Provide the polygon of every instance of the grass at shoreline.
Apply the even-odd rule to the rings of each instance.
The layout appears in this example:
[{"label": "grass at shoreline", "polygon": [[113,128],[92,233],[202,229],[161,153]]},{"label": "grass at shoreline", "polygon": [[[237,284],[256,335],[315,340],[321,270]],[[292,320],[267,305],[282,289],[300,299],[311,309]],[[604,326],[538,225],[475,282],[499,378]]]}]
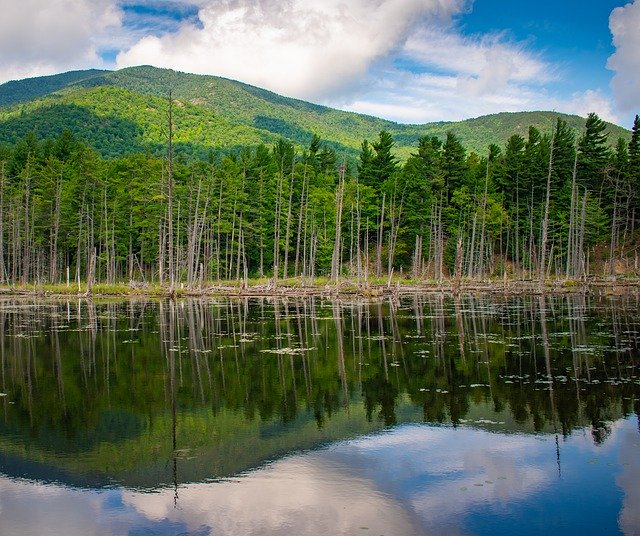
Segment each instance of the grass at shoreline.
[{"label": "grass at shoreline", "polygon": [[88,293],[86,283],[76,284],[52,284],[0,285],[0,295],[10,296],[19,295],[74,297],[90,296],[101,297],[155,297],[218,296],[222,295],[237,296],[248,296],[259,295],[270,296],[289,295],[293,296],[318,295],[334,296],[339,295],[355,295],[365,297],[418,292],[502,292],[511,294],[534,293],[555,293],[578,292],[598,289],[607,293],[614,293],[624,289],[640,290],[640,278],[624,276],[615,278],[592,278],[584,280],[547,279],[541,287],[539,280],[501,279],[463,279],[459,281],[448,279],[440,282],[432,280],[414,280],[396,277],[388,284],[387,278],[369,278],[368,284],[359,286],[357,280],[342,277],[337,285],[325,277],[315,278],[313,285],[308,278],[305,282],[300,278],[279,279],[275,285],[271,278],[257,278],[248,280],[246,284],[242,280],[209,281],[201,287],[188,288],[184,283],[178,283],[173,293],[167,285],[133,283],[95,284]]}]

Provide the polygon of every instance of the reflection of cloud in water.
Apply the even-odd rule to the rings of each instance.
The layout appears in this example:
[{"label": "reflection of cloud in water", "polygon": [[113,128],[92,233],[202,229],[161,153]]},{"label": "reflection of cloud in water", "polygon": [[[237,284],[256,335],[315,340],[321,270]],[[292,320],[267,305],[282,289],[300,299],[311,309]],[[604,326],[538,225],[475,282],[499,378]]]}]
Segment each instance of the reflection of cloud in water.
[{"label": "reflection of cloud in water", "polygon": [[640,535],[640,436],[637,431],[626,430],[620,439],[619,460],[622,467],[622,471],[616,478],[616,482],[620,488],[624,491],[623,506],[619,516],[619,527],[625,535]]},{"label": "reflection of cloud in water", "polygon": [[0,477],[0,524],[2,534],[67,534],[71,535],[80,534],[83,527],[90,533],[96,532],[89,527],[95,527],[97,514],[101,511],[102,498],[98,495],[51,485],[37,484],[27,481],[9,479],[5,477]]},{"label": "reflection of cloud in water", "polygon": [[[204,525],[211,526],[216,534],[311,534],[319,531],[332,534],[349,534],[361,532],[360,527],[367,526],[372,534],[415,534],[427,530],[458,533],[464,528],[461,516],[480,503],[494,504],[494,508],[528,497],[553,477],[554,464],[544,467],[535,465],[536,458],[550,450],[550,443],[521,435],[501,436],[478,430],[408,426],[371,437],[339,444],[329,449],[286,459],[233,480],[212,485],[205,494],[201,484],[185,486],[179,490],[179,513],[173,509],[173,492],[169,490],[149,495],[126,493],[123,500],[150,519],[177,518],[188,522],[191,530]],[[518,462],[532,457],[535,462]]]},{"label": "reflection of cloud in water", "polygon": [[[177,508],[174,504],[174,489],[165,489],[150,493],[118,489],[87,491],[0,478],[0,519],[3,533],[12,534],[43,534],[189,534],[193,535],[284,534],[457,534],[474,530],[474,514],[501,517],[516,509],[529,510],[539,499],[552,497],[558,482],[555,460],[555,442],[551,436],[504,435],[474,429],[410,425],[362,439],[337,444],[327,449],[289,457],[235,478],[219,482],[186,484],[179,486]],[[625,424],[617,432],[622,472],[616,479],[625,494],[623,509],[619,517],[620,528],[627,534],[637,534],[640,523],[640,463],[638,453],[640,437]],[[588,437],[575,437],[571,438],[573,466],[568,472],[588,473],[590,454],[578,455]],[[548,504],[550,515],[564,504],[560,501]]]},{"label": "reflection of cloud in water", "polygon": [[204,525],[212,527],[213,534],[351,534],[362,532],[361,527],[368,527],[371,534],[420,534],[414,522],[398,503],[372,488],[367,480],[356,478],[345,478],[341,467],[329,464],[322,454],[315,453],[307,456],[289,458],[233,480],[212,484],[191,484],[179,489],[178,510],[173,507],[173,489],[154,494],[124,493],[124,502],[151,519],[159,521],[166,518],[183,520],[193,530]]},{"label": "reflection of cloud in water", "polygon": [[507,502],[522,499],[534,492],[550,480],[549,467],[517,460],[535,459],[548,444],[535,441],[531,436],[517,435],[502,436],[472,429],[433,428],[418,426],[409,426],[375,438],[356,441],[329,451],[329,455],[340,458],[347,471],[363,474],[375,482],[377,488],[408,503],[424,528],[441,531],[446,528],[454,531],[454,524],[464,522],[459,518],[479,503],[493,504],[494,509]]},{"label": "reflection of cloud in water", "polygon": [[289,458],[238,478],[216,483],[190,484],[179,487],[178,507],[174,508],[174,490],[168,489],[154,493],[114,490],[90,493],[58,486],[37,484],[0,478],[0,516],[3,534],[35,534],[42,535],[65,534],[70,536],[91,534],[116,535],[129,533],[158,534],[272,535],[307,534],[351,534],[365,532],[379,534],[421,534],[416,524],[401,506],[388,497],[372,489],[368,480],[344,477],[340,467],[331,467],[319,452],[306,456]]}]

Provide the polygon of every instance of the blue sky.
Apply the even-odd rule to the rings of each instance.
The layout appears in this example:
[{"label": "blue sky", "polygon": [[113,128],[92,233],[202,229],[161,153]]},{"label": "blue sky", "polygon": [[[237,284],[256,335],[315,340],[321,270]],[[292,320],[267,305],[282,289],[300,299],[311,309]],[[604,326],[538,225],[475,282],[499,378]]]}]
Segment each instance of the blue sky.
[{"label": "blue sky", "polygon": [[545,109],[585,115],[591,111],[627,127],[640,108],[640,0],[626,1],[602,0],[583,2],[576,0],[524,2],[489,0],[221,0],[23,0],[19,2],[7,2],[0,23],[0,81],[91,67],[113,69],[146,63],[193,73],[220,75],[270,89],[285,95],[404,122],[457,120],[496,112]]},{"label": "blue sky", "polygon": [[482,0],[474,2],[472,11],[460,20],[465,33],[475,34],[492,33],[504,31],[513,39],[527,44],[532,51],[539,51],[548,60],[566,68],[568,76],[565,83],[572,84],[577,91],[588,81],[593,80],[594,74],[601,86],[606,87],[612,73],[604,68],[607,59],[615,50],[612,44],[612,37],[608,26],[609,16],[614,8],[624,6],[626,2],[618,0],[600,0],[588,2],[538,0],[537,2],[517,2],[518,8],[513,10],[505,9],[505,2],[497,0]]}]

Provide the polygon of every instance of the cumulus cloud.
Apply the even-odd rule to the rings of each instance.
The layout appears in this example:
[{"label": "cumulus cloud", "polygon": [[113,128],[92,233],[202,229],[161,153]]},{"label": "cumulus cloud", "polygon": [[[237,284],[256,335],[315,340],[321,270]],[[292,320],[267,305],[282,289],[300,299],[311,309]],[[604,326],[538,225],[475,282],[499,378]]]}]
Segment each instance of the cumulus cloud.
[{"label": "cumulus cloud", "polygon": [[542,83],[550,81],[552,77],[547,64],[525,50],[524,45],[507,42],[502,34],[491,34],[478,37],[464,37],[451,29],[427,28],[415,33],[408,39],[404,48],[404,53],[430,67],[434,67],[456,75],[459,85],[468,93],[478,95],[498,92],[512,82]]},{"label": "cumulus cloud", "polygon": [[511,42],[503,32],[480,36],[463,36],[455,24],[455,18],[472,4],[467,0],[356,0],[346,3],[341,0],[312,3],[302,0],[251,2],[247,0],[199,0],[198,24],[186,22],[178,31],[161,35],[148,35],[117,56],[117,67],[149,64],[203,74],[214,74],[240,80],[281,93],[345,109],[412,123],[449,119],[456,120],[489,113],[527,109],[551,109],[555,103],[561,110],[566,103],[551,101],[543,87],[557,78],[555,68],[521,43]]},{"label": "cumulus cloud", "polygon": [[305,0],[264,0],[260,2],[245,0],[227,0],[205,2],[198,13],[200,25],[186,24],[178,32],[161,36],[147,36],[117,57],[118,68],[146,63],[198,73],[215,74],[237,79],[289,95],[305,98],[321,99],[347,86],[367,73],[372,64],[399,48],[417,23],[429,20],[446,20],[464,9],[466,0],[355,0],[348,2],[333,0],[312,3]]},{"label": "cumulus cloud", "polygon": [[0,80],[5,81],[10,79],[52,73],[68,69],[74,69],[90,66],[95,66],[101,62],[98,53],[99,43],[109,31],[116,29],[121,25],[121,12],[113,0],[52,0],[45,2],[38,0],[22,0],[18,2],[3,2],[3,11],[0,20]]},{"label": "cumulus cloud", "polygon": [[614,111],[611,100],[600,91],[590,89],[583,92],[573,94],[571,98],[565,102],[561,101],[557,102],[557,108],[567,113],[571,113],[585,117],[592,112],[597,113],[600,118],[610,122],[617,123],[622,120],[616,111]]},{"label": "cumulus cloud", "polygon": [[[533,52],[529,42],[516,42],[505,33],[466,36],[457,21],[474,3],[470,0],[326,0],[317,3],[306,0],[31,0],[7,3],[0,21],[0,81],[88,67],[123,67],[148,64],[202,74],[210,74],[236,79],[283,94],[340,108],[410,123],[460,119],[504,111],[552,109],[584,115],[592,110],[607,120],[618,120],[608,96],[596,88],[562,97],[556,85],[562,81],[561,68],[546,61],[541,54]],[[612,85],[620,111],[637,107],[640,90],[640,36],[640,0],[613,11],[609,22],[617,49],[607,65],[616,72]]]},{"label": "cumulus cloud", "polygon": [[615,8],[610,15],[609,27],[613,36],[613,43],[616,48],[615,53],[608,59],[607,68],[616,72],[610,84],[618,107],[623,111],[635,111],[640,107],[640,2],[636,0],[621,7]]},{"label": "cumulus cloud", "polygon": [[563,97],[551,94],[546,87],[534,87],[518,84],[509,84],[498,90],[492,90],[480,95],[474,93],[475,88],[470,90],[454,75],[413,75],[409,73],[400,73],[392,85],[386,84],[382,87],[376,85],[375,80],[371,80],[369,90],[360,94],[350,102],[335,102],[337,106],[365,114],[388,118],[403,123],[421,123],[445,120],[456,121],[493,113],[539,110],[555,111],[585,116],[592,111],[604,119],[616,123],[620,123],[620,117],[613,109],[610,99],[599,90],[588,90]]},{"label": "cumulus cloud", "polygon": [[456,121],[487,114],[528,110],[553,110],[585,116],[590,112],[595,112],[606,121],[619,122],[620,118],[614,110],[610,98],[600,90],[587,89],[564,96],[550,90],[561,77],[560,67],[545,61],[537,54],[529,51],[524,44],[509,41],[503,33],[478,36],[462,36],[454,26],[424,28],[410,35],[400,53],[403,59],[420,68],[413,71],[400,69],[369,73],[369,83],[354,94],[351,102],[343,102],[342,106],[361,113],[386,117],[401,122],[419,123],[446,120]]}]

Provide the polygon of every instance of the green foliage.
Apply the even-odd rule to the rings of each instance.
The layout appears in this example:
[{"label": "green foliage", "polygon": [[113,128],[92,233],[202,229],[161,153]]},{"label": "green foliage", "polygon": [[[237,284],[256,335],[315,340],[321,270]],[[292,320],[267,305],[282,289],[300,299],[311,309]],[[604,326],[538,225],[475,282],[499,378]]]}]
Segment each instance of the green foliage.
[{"label": "green foliage", "polygon": [[[418,137],[413,147],[401,146],[403,128],[417,132],[418,126],[403,126],[288,99],[231,81],[145,67],[92,75],[46,97],[0,110],[0,160],[3,170],[1,277],[13,283],[33,279],[60,283],[67,268],[74,280],[86,278],[95,251],[97,281],[108,279],[110,284],[132,278],[154,283],[166,272],[168,225],[171,218],[178,280],[234,279],[249,276],[328,275],[336,236],[341,235],[342,272],[354,273],[356,250],[362,251],[360,263],[369,262],[368,270],[376,272],[378,259],[386,268],[409,270],[420,258],[433,268],[436,251],[450,271],[454,268],[460,240],[470,275],[479,258],[494,270],[496,257],[504,268],[511,261],[535,267],[550,172],[548,246],[558,270],[569,241],[569,226],[582,218],[581,203],[587,193],[582,234],[586,247],[605,241],[608,233],[623,235],[634,228],[639,208],[637,162],[640,157],[637,118],[630,143],[620,137],[614,153],[608,146],[607,125],[591,113],[578,142],[578,189],[572,190],[576,148],[575,119],[557,115],[547,128],[528,127],[525,139],[520,126],[497,145],[488,134],[482,152],[468,151],[463,135],[450,130]],[[172,214],[168,214],[167,87],[173,87]],[[514,116],[471,120],[471,125],[509,125]],[[338,177],[344,175],[344,197],[337,196]],[[545,122],[547,114],[521,115]],[[341,219],[335,212],[342,205]]]},{"label": "green foliage", "polygon": [[[109,487],[115,480],[132,487],[156,487],[159,480],[170,482],[176,453],[189,453],[179,459],[180,482],[221,478],[253,467],[286,451],[311,448],[329,440],[342,439],[400,422],[459,422],[499,414],[490,428],[514,432],[553,431],[567,434],[593,423],[594,441],[602,441],[602,421],[631,412],[638,387],[624,378],[611,386],[610,370],[635,366],[633,350],[608,351],[621,326],[637,327],[633,300],[613,300],[604,307],[592,298],[561,297],[545,301],[525,296],[497,303],[473,296],[459,298],[422,295],[403,301],[400,309],[385,300],[360,304],[286,300],[208,301],[204,300],[154,301],[79,300],[46,303],[46,307],[7,306],[0,314],[7,335],[0,342],[5,359],[0,363],[7,403],[0,426],[0,451],[26,461],[64,469],[65,482],[86,473]],[[555,379],[552,396],[534,380],[550,367]],[[580,378],[590,378],[577,397],[574,383],[560,380],[571,369]],[[481,352],[484,359],[481,368],[472,357]],[[589,313],[575,318],[576,307]],[[545,317],[542,306],[554,312]],[[576,352],[583,362],[576,364]]]},{"label": "green foliage", "polygon": [[8,106],[17,104],[35,99],[83,82],[99,77],[107,73],[107,71],[99,70],[93,70],[73,71],[55,75],[39,77],[35,79],[30,79],[11,81],[0,86],[0,106]]},{"label": "green foliage", "polygon": [[[0,140],[11,138],[13,125],[3,126],[6,120],[23,116],[18,138],[27,131],[36,129],[42,138],[62,132],[67,119],[76,117],[79,111],[53,109],[45,120],[38,121],[38,115],[46,107],[56,104],[84,107],[89,117],[77,120],[72,131],[106,156],[117,156],[137,151],[128,149],[130,141],[150,143],[152,151],[159,151],[165,142],[159,135],[165,120],[166,99],[170,87],[184,122],[176,131],[184,153],[202,159],[208,152],[208,148],[225,151],[236,150],[243,146],[274,142],[280,135],[300,146],[308,145],[313,133],[317,133],[336,152],[355,160],[363,139],[374,139],[382,130],[387,132],[395,139],[395,155],[402,160],[407,159],[421,138],[432,135],[444,140],[448,132],[454,132],[466,150],[482,154],[490,143],[502,146],[513,133],[525,136],[529,125],[533,125],[540,131],[547,132],[552,128],[557,117],[561,116],[574,131],[582,131],[584,121],[581,117],[547,112],[502,113],[459,122],[445,122],[420,125],[404,125],[372,117],[333,109],[282,96],[238,82],[217,77],[187,74],[143,65],[114,72],[86,71],[0,84],[0,106],[6,107],[0,114]],[[98,132],[102,124],[93,114],[104,120],[110,116],[115,120],[130,121],[132,125],[122,130],[122,136],[103,136],[115,141],[111,144],[104,142]],[[621,136],[628,140],[629,132],[607,123],[610,140],[616,140]],[[81,128],[83,120],[88,121],[86,128]]]},{"label": "green foliage", "polygon": [[595,114],[591,112],[586,121],[584,134],[580,139],[578,145],[577,175],[579,182],[593,190],[597,190],[602,184],[605,179],[604,174],[607,163],[611,156],[611,152],[607,142],[608,134],[606,131],[607,127],[606,123]]}]

